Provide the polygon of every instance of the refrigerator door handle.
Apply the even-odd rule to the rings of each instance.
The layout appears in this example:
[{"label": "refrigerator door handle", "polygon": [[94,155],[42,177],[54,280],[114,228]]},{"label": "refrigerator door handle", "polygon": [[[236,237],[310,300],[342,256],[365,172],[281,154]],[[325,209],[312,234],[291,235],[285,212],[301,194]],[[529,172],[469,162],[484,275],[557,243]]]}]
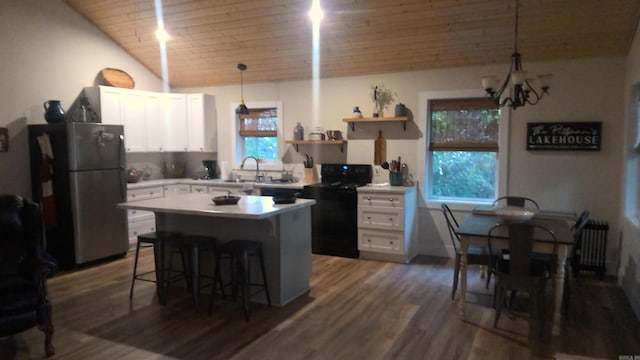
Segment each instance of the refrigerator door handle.
[{"label": "refrigerator door handle", "polygon": [[125,161],[125,152],[124,135],[120,133],[119,138],[119,144],[118,148],[119,156],[119,162],[120,188],[120,192],[122,197],[126,202],[126,190],[127,192],[126,184]]}]

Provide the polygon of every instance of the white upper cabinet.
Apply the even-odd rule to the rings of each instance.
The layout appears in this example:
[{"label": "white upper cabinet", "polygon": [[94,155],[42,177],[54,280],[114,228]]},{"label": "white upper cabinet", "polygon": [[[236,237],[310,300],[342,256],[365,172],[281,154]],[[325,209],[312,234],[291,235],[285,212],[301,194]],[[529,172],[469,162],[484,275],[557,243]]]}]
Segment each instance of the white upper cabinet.
[{"label": "white upper cabinet", "polygon": [[188,151],[211,152],[217,151],[217,126],[214,96],[204,94],[192,94],[158,93],[104,86],[85,88],[86,95],[91,98],[94,104],[96,95],[99,96],[96,109],[99,113],[102,123],[124,125],[125,137],[126,152],[160,152],[164,151],[181,152]]},{"label": "white upper cabinet", "polygon": [[99,101],[101,122],[107,124],[122,125],[122,113],[121,106],[122,108],[121,89],[118,88],[99,86]]},{"label": "white upper cabinet", "polygon": [[166,131],[164,138],[165,140],[165,151],[187,151],[188,136],[187,133],[187,109],[186,94],[176,94],[166,93],[163,102],[163,107],[164,123]]},{"label": "white upper cabinet", "polygon": [[146,136],[147,151],[159,152],[165,150],[165,127],[162,107],[163,93],[150,93],[145,96],[145,114]]},{"label": "white upper cabinet", "polygon": [[215,100],[212,95],[202,94],[187,94],[187,109],[188,147],[188,151],[217,152],[217,127],[215,105]]},{"label": "white upper cabinet", "polygon": [[145,110],[145,93],[133,91],[124,91],[121,95],[122,105],[122,124],[124,125],[125,143],[126,152],[141,152],[147,150],[146,137]]}]

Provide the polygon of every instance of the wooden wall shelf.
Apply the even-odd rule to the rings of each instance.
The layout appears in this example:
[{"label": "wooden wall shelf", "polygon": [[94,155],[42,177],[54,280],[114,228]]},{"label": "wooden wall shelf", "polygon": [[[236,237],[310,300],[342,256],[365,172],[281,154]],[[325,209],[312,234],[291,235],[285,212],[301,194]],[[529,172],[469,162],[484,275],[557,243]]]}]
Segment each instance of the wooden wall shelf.
[{"label": "wooden wall shelf", "polygon": [[406,122],[408,121],[408,117],[404,116],[405,117],[374,117],[352,118],[343,118],[343,122],[349,123],[352,131],[355,131],[355,123],[362,123],[385,122],[402,122],[403,130],[407,131],[406,130]]},{"label": "wooden wall shelf", "polygon": [[339,145],[341,152],[345,151],[344,150],[343,148],[346,141],[347,140],[287,140],[286,143],[288,144],[292,144],[295,148],[298,153],[298,146],[301,145]]}]

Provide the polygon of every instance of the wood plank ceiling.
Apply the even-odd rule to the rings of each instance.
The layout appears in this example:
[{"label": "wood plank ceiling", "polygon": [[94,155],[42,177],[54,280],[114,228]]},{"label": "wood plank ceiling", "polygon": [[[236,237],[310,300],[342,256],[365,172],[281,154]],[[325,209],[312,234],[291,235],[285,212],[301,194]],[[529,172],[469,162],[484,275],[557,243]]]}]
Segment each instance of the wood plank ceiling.
[{"label": "wood plank ceiling", "polygon": [[[515,0],[321,0],[325,15],[321,25],[320,76],[325,78],[346,76],[443,68],[508,62],[514,46],[514,18]],[[249,65],[244,74],[244,83],[307,79],[312,77],[312,26],[307,14],[312,0],[162,0],[162,9],[165,27],[172,38],[167,43],[169,82],[172,87],[196,87],[239,83],[238,62]],[[526,70],[526,62],[607,56],[623,56],[628,53],[640,15],[640,0],[520,0],[519,47]],[[64,0],[67,4],[94,24],[134,57],[160,77],[161,71],[160,49],[154,34],[156,27],[156,13],[153,0]]]}]

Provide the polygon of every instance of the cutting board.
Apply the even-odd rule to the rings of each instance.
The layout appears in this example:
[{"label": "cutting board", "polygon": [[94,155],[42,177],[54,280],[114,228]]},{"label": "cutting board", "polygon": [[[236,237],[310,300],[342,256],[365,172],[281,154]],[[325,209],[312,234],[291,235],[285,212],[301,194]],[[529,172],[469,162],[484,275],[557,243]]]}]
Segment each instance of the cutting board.
[{"label": "cutting board", "polygon": [[374,163],[375,165],[379,165],[386,161],[386,140],[382,135],[382,131],[379,131],[379,135],[377,139],[375,140],[374,145]]}]

